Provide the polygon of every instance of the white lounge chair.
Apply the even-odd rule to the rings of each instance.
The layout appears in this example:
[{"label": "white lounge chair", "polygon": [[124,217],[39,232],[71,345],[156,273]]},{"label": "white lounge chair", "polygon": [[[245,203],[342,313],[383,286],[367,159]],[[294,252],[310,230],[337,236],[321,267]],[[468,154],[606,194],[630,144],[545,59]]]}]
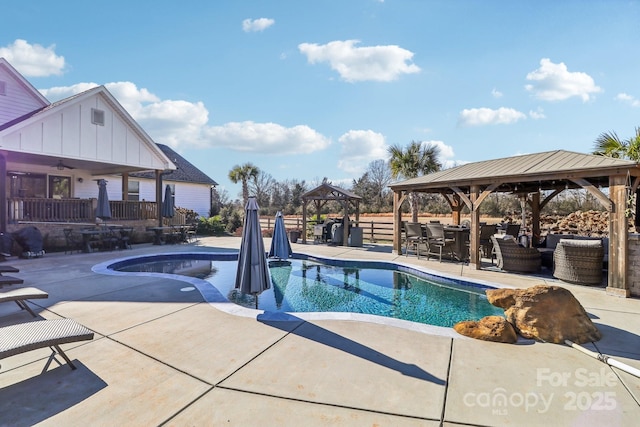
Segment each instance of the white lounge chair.
[{"label": "white lounge chair", "polygon": [[75,370],[76,368],[60,347],[61,344],[93,339],[94,333],[90,330],[71,319],[56,319],[54,320],[40,320],[13,325],[0,328],[0,359],[2,359],[30,351],[46,347],[50,347],[53,351],[50,360],[54,357],[56,353],[62,356],[68,365]]},{"label": "white lounge chair", "polygon": [[33,317],[37,317],[36,313],[27,305],[26,300],[31,299],[43,299],[48,298],[48,293],[33,287],[25,287],[2,292],[0,292],[0,303],[5,302],[14,301],[20,308],[28,311]]}]

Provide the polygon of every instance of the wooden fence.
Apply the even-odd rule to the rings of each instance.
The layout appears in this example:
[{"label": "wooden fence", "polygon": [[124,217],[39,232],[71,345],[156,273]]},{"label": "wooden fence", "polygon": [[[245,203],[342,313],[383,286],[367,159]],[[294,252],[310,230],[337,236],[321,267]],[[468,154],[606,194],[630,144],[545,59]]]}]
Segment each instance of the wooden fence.
[{"label": "wooden fence", "polygon": [[[351,222],[351,227],[361,227],[363,230],[363,238],[371,243],[382,242],[388,243],[393,241],[393,222],[388,221],[364,219],[357,223],[353,219]],[[286,231],[295,230],[302,230],[302,217],[290,218],[285,217],[284,220]],[[261,217],[260,221],[262,229],[272,231],[275,221],[274,217]],[[306,230],[307,240],[313,241],[313,226],[317,223],[314,221],[308,221]]]}]

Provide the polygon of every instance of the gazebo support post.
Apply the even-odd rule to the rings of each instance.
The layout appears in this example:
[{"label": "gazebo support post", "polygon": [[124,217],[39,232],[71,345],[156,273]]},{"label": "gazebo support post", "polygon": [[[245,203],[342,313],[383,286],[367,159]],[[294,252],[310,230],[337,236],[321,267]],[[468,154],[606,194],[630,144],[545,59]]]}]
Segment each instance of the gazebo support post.
[{"label": "gazebo support post", "polygon": [[349,202],[346,198],[343,203],[344,208],[343,225],[343,239],[342,246],[348,246],[348,237],[349,215]]},{"label": "gazebo support post", "polygon": [[472,268],[479,271],[481,268],[481,261],[479,251],[480,221],[480,207],[478,201],[477,203],[480,193],[480,188],[476,185],[472,185],[470,188],[470,199],[472,203],[470,226],[470,232],[469,263]]},{"label": "gazebo support post", "polygon": [[303,229],[301,235],[302,233],[302,243],[306,245],[306,237],[307,209],[307,200],[303,200]]},{"label": "gazebo support post", "polygon": [[630,297],[630,290],[628,280],[627,268],[628,254],[628,219],[625,214],[627,200],[626,175],[609,176],[609,193],[612,204],[612,208],[610,212],[609,235],[608,283],[606,290],[607,294],[623,297]]},{"label": "gazebo support post", "polygon": [[531,246],[534,247],[540,243],[540,234],[541,236],[540,227],[540,192],[534,192],[531,199],[530,204],[532,215],[532,220],[531,227],[532,231],[531,242]]},{"label": "gazebo support post", "polygon": [[393,200],[393,213],[394,217],[393,226],[393,251],[395,254],[402,255],[402,250],[401,246],[402,242],[402,235],[401,237],[402,229],[402,216],[401,207],[404,200],[403,191],[394,191]]},{"label": "gazebo support post", "polygon": [[461,212],[463,205],[458,194],[453,194],[451,200],[450,198],[452,213],[452,225],[460,225],[461,219]]}]

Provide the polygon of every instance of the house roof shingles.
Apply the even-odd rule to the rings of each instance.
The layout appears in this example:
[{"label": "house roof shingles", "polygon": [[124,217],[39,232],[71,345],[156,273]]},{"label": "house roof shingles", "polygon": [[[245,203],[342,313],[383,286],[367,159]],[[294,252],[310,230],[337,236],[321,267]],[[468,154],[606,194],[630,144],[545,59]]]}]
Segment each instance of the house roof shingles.
[{"label": "house roof shingles", "polygon": [[[169,147],[163,144],[155,143],[165,155],[176,165],[177,169],[169,173],[163,175],[163,180],[167,181],[186,182],[199,184],[218,185],[218,183],[192,164],[179,154]],[[155,178],[155,173],[151,171],[146,171],[142,172],[131,173],[130,176],[135,177],[153,179]]]}]

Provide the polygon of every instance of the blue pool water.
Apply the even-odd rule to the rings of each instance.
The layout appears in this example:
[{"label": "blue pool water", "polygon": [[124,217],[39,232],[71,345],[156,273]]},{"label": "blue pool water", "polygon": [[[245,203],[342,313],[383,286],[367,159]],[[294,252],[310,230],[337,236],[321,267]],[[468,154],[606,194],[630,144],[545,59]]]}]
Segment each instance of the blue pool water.
[{"label": "blue pool water", "polygon": [[[503,315],[503,310],[488,303],[484,292],[487,286],[458,280],[434,276],[404,266],[381,262],[322,260],[308,258],[269,263],[272,287],[258,296],[258,308],[266,311],[277,312],[347,312],[372,314],[438,326],[450,327],[461,320],[476,320],[488,315]],[[189,258],[185,258],[184,254],[164,255],[131,259],[113,264],[108,268],[124,272],[144,272],[176,274],[202,279],[209,282],[230,301],[248,308],[255,308],[254,296],[241,294],[234,288],[237,263],[235,254],[209,254],[189,254]]]}]

